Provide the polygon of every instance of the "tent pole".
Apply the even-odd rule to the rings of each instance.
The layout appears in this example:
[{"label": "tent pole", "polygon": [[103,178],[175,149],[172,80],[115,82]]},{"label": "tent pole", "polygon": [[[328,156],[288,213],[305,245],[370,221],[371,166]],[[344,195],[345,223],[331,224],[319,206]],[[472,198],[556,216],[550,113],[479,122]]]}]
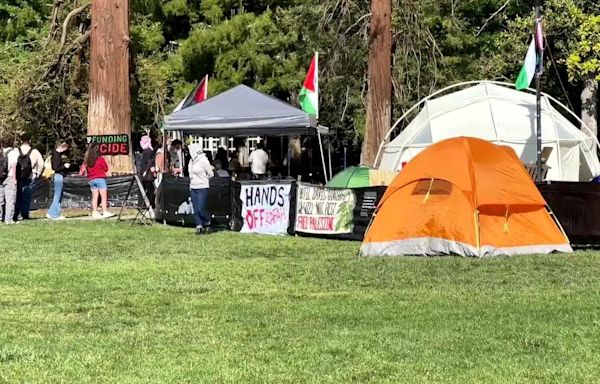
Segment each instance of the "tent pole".
[{"label": "tent pole", "polygon": [[332,166],[331,147],[331,142],[329,134],[327,137],[328,151],[329,173],[329,179],[332,179],[333,175],[332,174]]},{"label": "tent pole", "polygon": [[540,183],[543,182],[541,157],[542,153],[541,114],[541,79],[543,67],[543,50],[541,46],[538,46],[538,38],[541,42],[542,36],[537,36],[539,31],[541,33],[541,13],[540,0],[537,0],[535,6],[535,32],[536,46],[538,59],[536,65],[535,77],[536,81],[536,134],[536,147],[537,151],[536,162],[536,182]]},{"label": "tent pole", "polygon": [[328,181],[327,170],[324,153],[323,145],[321,135],[319,130],[317,126],[317,135],[319,143],[321,157],[324,174],[325,182],[327,183]]}]

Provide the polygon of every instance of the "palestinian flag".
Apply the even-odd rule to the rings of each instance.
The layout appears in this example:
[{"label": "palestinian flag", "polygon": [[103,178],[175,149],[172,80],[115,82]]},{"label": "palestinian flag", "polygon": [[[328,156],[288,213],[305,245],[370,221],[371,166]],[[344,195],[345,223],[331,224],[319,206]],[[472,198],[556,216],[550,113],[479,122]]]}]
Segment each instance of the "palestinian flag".
[{"label": "palestinian flag", "polygon": [[535,27],[535,32],[528,49],[523,66],[520,71],[515,84],[517,90],[520,90],[528,88],[534,76],[538,71],[541,73],[543,69],[543,33],[541,20],[536,20]]},{"label": "palestinian flag", "polygon": [[183,100],[180,103],[173,112],[174,113],[180,110],[202,102],[207,99],[208,87],[208,74],[198,84],[190,94]]},{"label": "palestinian flag", "polygon": [[300,105],[303,111],[318,118],[318,92],[319,94],[318,85],[318,53],[316,53],[312,60],[304,83],[299,95]]}]

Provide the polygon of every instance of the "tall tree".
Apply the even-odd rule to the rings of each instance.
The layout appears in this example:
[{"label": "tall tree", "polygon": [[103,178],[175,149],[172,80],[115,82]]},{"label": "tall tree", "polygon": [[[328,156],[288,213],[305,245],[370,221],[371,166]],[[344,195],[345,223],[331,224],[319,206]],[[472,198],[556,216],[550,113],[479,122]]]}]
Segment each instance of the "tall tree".
[{"label": "tall tree", "polygon": [[[90,54],[90,94],[88,112],[88,135],[119,134],[128,134],[131,138],[131,107],[129,59],[129,0],[93,0],[91,14],[92,22]],[[127,156],[114,156],[108,159],[113,173],[131,173],[133,169],[133,162],[131,153]]]},{"label": "tall tree", "polygon": [[368,70],[368,90],[365,134],[361,156],[361,163],[367,165],[374,165],[378,149],[390,126],[391,120],[391,105],[392,89],[391,66],[392,62],[391,7],[391,0],[371,0],[371,25],[369,33],[370,43]]}]

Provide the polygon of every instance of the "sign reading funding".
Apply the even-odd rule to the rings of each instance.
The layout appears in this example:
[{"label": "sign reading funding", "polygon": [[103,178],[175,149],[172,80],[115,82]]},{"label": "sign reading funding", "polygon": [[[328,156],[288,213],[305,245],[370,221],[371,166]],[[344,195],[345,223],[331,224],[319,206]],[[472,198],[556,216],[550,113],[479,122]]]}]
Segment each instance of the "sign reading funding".
[{"label": "sign reading funding", "polygon": [[87,144],[94,143],[98,144],[100,153],[102,155],[129,155],[129,136],[126,134],[117,134],[115,135],[95,135],[87,136]]},{"label": "sign reading funding", "polygon": [[319,234],[333,234],[352,233],[353,229],[353,212],[356,202],[356,198],[352,190],[348,189],[334,189],[322,188],[305,185],[298,185],[295,230],[299,232]]},{"label": "sign reading funding", "polygon": [[242,213],[243,225],[241,231],[243,233],[254,233],[278,235],[283,235],[287,234],[289,223],[291,184],[241,184],[240,200],[242,201]]}]

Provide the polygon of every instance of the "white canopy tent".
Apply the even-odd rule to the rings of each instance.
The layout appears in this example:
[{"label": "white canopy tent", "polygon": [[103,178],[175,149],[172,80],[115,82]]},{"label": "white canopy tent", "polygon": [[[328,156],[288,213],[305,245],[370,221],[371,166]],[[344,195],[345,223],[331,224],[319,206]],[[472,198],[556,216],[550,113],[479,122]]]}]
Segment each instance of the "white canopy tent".
[{"label": "white canopy tent", "polygon": [[[388,134],[386,141],[410,113],[421,108],[417,115],[398,136],[388,143],[382,143],[377,158],[380,169],[396,171],[421,151],[433,143],[449,138],[461,136],[477,137],[497,144],[511,146],[526,165],[535,164],[537,155],[536,140],[536,100],[534,94],[515,90],[513,84],[487,81],[478,81],[458,84],[444,89],[429,96],[414,106],[397,121]],[[600,174],[600,166],[595,145],[598,141],[572,112],[559,102],[547,94],[542,94],[542,148],[552,148],[546,163],[548,171],[545,179],[555,181],[588,181]],[[583,131],[575,126],[556,109],[554,105],[563,109],[582,124]],[[447,92],[455,89],[460,89],[452,93]]]}]

